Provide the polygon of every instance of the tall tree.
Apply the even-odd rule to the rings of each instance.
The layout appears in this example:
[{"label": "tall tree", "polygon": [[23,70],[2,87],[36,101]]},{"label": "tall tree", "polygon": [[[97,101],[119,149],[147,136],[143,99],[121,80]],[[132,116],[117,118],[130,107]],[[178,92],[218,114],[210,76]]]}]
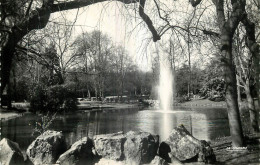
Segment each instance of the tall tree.
[{"label": "tall tree", "polygon": [[[251,1],[250,6],[252,7],[256,6],[257,9],[256,10],[258,9],[258,11],[249,13],[246,17],[243,17],[242,22],[245,28],[246,32],[246,39],[245,41],[248,48],[252,56],[253,72],[253,73],[255,80],[255,85],[257,100],[257,104],[259,107],[260,103],[260,90],[259,92],[260,86],[260,53],[259,55],[260,51],[259,43],[257,43],[256,35],[257,36],[259,37],[260,32],[258,27],[258,29],[256,29],[256,24],[252,21],[250,19],[249,14],[253,15],[253,19],[256,15],[255,22],[259,24],[260,20],[258,15],[260,10],[260,1]],[[256,107],[254,108],[256,109],[251,109],[250,112],[250,118],[254,131],[259,132],[259,122],[258,124],[259,118],[259,113],[260,109]],[[252,106],[254,104],[253,102]]]},{"label": "tall tree", "polygon": [[[245,45],[247,44],[243,42],[245,40],[246,36],[245,32],[242,26],[239,26],[239,27],[236,32],[236,35],[234,39],[235,40],[234,45],[234,51],[235,57],[234,59],[236,66],[237,79],[239,84],[238,88],[243,87],[245,91],[250,118],[251,127],[254,132],[259,132],[258,117],[257,112],[258,114],[257,108],[255,105],[254,100],[254,96],[255,94],[257,98],[257,90],[256,86],[257,82],[256,81],[257,77],[255,77],[255,72],[253,62],[253,55],[248,49]],[[253,94],[252,87],[253,85],[253,89],[256,88]]]},{"label": "tall tree", "polygon": [[238,147],[244,145],[243,139],[243,135],[240,117],[238,104],[237,97],[236,78],[235,67],[233,61],[232,46],[234,33],[237,28],[239,23],[246,14],[244,9],[245,7],[245,1],[241,0],[236,0],[231,1],[232,7],[232,11],[229,17],[227,19],[225,16],[224,4],[224,0],[214,0],[213,3],[215,4],[217,15],[217,19],[220,31],[220,37],[221,39],[220,44],[220,48],[222,55],[221,59],[224,65],[224,76],[226,83],[226,98],[227,102],[228,112],[230,131],[232,138],[232,145]]},{"label": "tall tree", "polygon": [[95,96],[98,98],[102,98],[104,94],[104,85],[111,62],[112,51],[111,51],[114,46],[113,46],[112,42],[108,36],[103,34],[99,31],[92,31],[90,34],[84,33],[78,37],[74,43],[76,44],[76,53],[78,57],[75,61],[79,64],[77,65],[82,68],[83,73],[87,75],[92,75],[88,77],[90,78],[91,77],[94,89],[95,89]]}]

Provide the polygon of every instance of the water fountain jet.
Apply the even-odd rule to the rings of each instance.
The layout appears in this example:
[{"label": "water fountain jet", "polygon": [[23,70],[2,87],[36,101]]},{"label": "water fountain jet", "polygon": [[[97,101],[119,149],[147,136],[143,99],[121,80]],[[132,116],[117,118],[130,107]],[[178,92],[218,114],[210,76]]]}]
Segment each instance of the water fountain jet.
[{"label": "water fountain jet", "polygon": [[166,54],[162,54],[160,57],[160,73],[159,82],[158,95],[159,93],[160,106],[163,111],[168,111],[172,109],[173,103],[173,83],[172,68],[171,61],[168,55]]}]

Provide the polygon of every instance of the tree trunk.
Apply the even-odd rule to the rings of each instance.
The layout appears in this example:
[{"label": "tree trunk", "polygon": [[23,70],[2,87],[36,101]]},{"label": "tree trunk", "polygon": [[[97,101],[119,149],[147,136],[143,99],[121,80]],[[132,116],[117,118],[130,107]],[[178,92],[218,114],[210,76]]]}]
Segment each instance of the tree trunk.
[{"label": "tree trunk", "polygon": [[[244,25],[246,30],[246,35],[247,37],[245,41],[246,41],[246,44],[249,49],[251,53],[253,58],[252,57],[253,63],[254,72],[255,86],[254,84],[256,91],[256,97],[258,104],[260,101],[260,90],[259,92],[260,86],[260,50],[259,45],[256,41],[256,36],[255,38],[256,32],[255,28],[256,28],[255,24],[252,22],[247,17],[241,21]],[[256,120],[255,120],[257,127],[255,131],[258,131],[259,133],[258,119],[259,121],[259,108],[255,108]],[[251,121],[253,120],[252,118]],[[251,119],[251,116],[250,117]]]},{"label": "tree trunk", "polygon": [[[10,73],[12,66],[13,56],[14,58],[15,47],[17,43],[14,36],[11,33],[8,38],[8,40],[4,46],[3,46],[1,54],[1,98],[10,98],[10,96],[4,97],[2,97],[4,89],[7,87],[7,90],[9,91],[9,85],[8,88],[7,85],[9,84],[10,78]],[[6,102],[9,108],[11,104],[11,100],[9,99],[5,100],[1,100],[1,102]],[[11,92],[6,92],[8,96],[10,93]]]},{"label": "tree trunk", "polygon": [[16,71],[14,67],[12,71],[13,75],[12,73],[13,77],[13,83],[12,81],[13,85],[13,95],[12,93],[13,97],[12,99],[16,101],[20,98],[17,97],[17,84]]},{"label": "tree trunk", "polygon": [[170,41],[170,47],[171,63],[172,77],[173,81],[172,79],[173,83],[172,81],[173,85],[173,89],[172,87],[173,91],[173,100],[176,101],[177,95],[176,81],[176,77],[175,62],[175,56],[174,58],[175,50],[174,46],[171,39]]},{"label": "tree trunk", "polygon": [[248,79],[246,80],[245,91],[247,99],[247,103],[250,116],[250,121],[251,127],[254,133],[255,132],[259,132],[258,120],[257,115],[258,117],[257,113],[254,103],[253,97],[252,97],[250,89],[250,84]]},{"label": "tree trunk", "polygon": [[121,102],[124,94],[124,81],[122,77],[121,84]]},{"label": "tree trunk", "polygon": [[57,74],[58,78],[58,83],[59,85],[64,84],[64,79],[61,73],[59,73]]},{"label": "tree trunk", "polygon": [[[232,48],[232,37],[231,39],[229,33],[221,33],[223,34],[221,38],[223,38],[221,42],[222,47],[221,50],[223,57],[222,56],[222,61],[224,64],[224,76],[226,83],[226,97],[227,107],[229,122],[230,132],[232,140],[232,146],[235,147],[240,147],[244,145],[243,139],[243,135],[241,122],[237,97],[236,78],[235,67],[233,63]],[[223,40],[223,39],[227,39],[228,40]]]},{"label": "tree trunk", "polygon": [[1,95],[2,95],[5,88],[9,83],[10,73],[12,62],[14,56],[15,50],[15,48],[18,42],[27,34],[32,30],[35,29],[40,29],[45,27],[48,22],[50,15],[51,11],[49,9],[49,3],[45,4],[44,2],[42,6],[43,7],[37,9],[33,11],[29,17],[24,20],[21,21],[13,26],[10,30],[11,33],[8,34],[7,41],[3,44],[5,45],[1,45],[2,50],[1,53],[1,86]]},{"label": "tree trunk", "polygon": [[240,84],[239,77],[240,76],[236,75],[237,86],[237,90],[238,100],[239,108],[241,105],[241,95]]},{"label": "tree trunk", "polygon": [[224,4],[224,0],[212,0],[216,7],[218,25],[221,33],[220,34],[221,43],[220,48],[222,55],[221,60],[224,65],[224,76],[226,84],[226,92],[225,90],[226,97],[228,116],[229,120],[230,132],[232,140],[232,147],[241,147],[244,145],[242,128],[240,116],[238,103],[237,96],[236,78],[235,67],[233,63],[232,46],[233,37],[236,30],[240,21],[245,15],[243,8],[243,3],[240,1],[231,1],[233,11],[230,13],[230,17],[226,18]]},{"label": "tree trunk", "polygon": [[95,88],[95,96],[98,101],[98,90],[96,86]]},{"label": "tree trunk", "polygon": [[90,90],[88,88],[88,97],[90,100],[91,97]]}]

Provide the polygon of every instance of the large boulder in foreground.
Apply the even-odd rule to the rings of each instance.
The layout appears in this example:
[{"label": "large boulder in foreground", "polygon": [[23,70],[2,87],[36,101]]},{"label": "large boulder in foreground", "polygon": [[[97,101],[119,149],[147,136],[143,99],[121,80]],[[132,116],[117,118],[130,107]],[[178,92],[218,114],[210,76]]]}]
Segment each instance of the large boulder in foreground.
[{"label": "large boulder in foreground", "polygon": [[125,135],[121,132],[117,133],[111,134],[98,135],[94,136],[93,141],[94,139],[94,143],[95,149],[98,155],[99,155],[103,158],[114,160],[123,160],[124,158],[124,153],[123,155],[124,148],[124,144],[126,140],[126,139]]},{"label": "large boulder in foreground", "polygon": [[65,140],[63,135],[61,132],[53,131],[48,130],[41,135],[36,138],[30,145],[27,150],[26,153],[28,156],[28,157],[34,165],[51,164],[55,163],[59,156],[64,152],[65,152],[66,148]]},{"label": "large boulder in foreground", "polygon": [[132,165],[137,165],[151,162],[155,156],[159,145],[159,137],[157,136],[151,135],[150,133],[142,132],[137,132],[131,131],[125,134],[121,132],[113,134],[99,135],[94,136],[94,143],[95,149],[98,155],[105,159],[99,160],[99,164],[111,163],[111,161],[106,161],[109,160],[113,160],[117,163],[120,163]]},{"label": "large boulder in foreground", "polygon": [[94,146],[93,142],[94,141],[86,137],[83,138],[76,142],[71,146],[69,150],[62,154],[57,161],[57,164],[64,165],[73,165],[90,164],[88,165],[94,164],[94,155],[92,151]]},{"label": "large boulder in foreground", "polygon": [[212,163],[216,161],[216,158],[213,152],[213,150],[206,141],[201,141],[193,137],[186,129],[183,125],[181,125],[172,130],[171,134],[170,134],[169,138],[162,142],[159,147],[159,155],[167,161],[171,163],[173,159],[176,158],[182,162],[188,162],[195,161],[208,163]]},{"label": "large boulder in foreground", "polygon": [[18,144],[6,138],[3,138],[0,142],[0,164],[3,165],[17,165],[24,164],[24,158],[20,148]]},{"label": "large boulder in foreground", "polygon": [[127,139],[124,145],[124,155],[125,153],[126,164],[133,164],[135,165],[149,163],[152,161],[155,156],[159,145],[159,141],[158,140],[154,138],[154,136],[149,133],[145,132],[137,132],[131,131],[125,134]]}]

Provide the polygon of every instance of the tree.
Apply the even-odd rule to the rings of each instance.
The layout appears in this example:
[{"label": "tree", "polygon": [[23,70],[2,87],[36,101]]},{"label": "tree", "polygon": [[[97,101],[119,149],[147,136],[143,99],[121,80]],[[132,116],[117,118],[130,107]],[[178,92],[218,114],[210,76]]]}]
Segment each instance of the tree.
[{"label": "tree", "polygon": [[233,62],[232,46],[233,38],[234,33],[238,25],[241,20],[241,9],[245,6],[244,2],[240,1],[231,1],[233,9],[229,18],[225,19],[224,1],[221,0],[217,1],[213,1],[215,5],[217,13],[217,18],[219,26],[220,32],[220,37],[221,39],[220,44],[222,56],[221,60],[223,61],[224,65],[224,76],[226,83],[226,98],[227,102],[228,112],[230,131],[232,138],[232,146],[241,146],[244,144],[243,139],[243,135],[238,105],[237,98],[236,78],[235,69]]},{"label": "tree", "polygon": [[94,31],[89,34],[84,33],[76,39],[75,44],[77,45],[75,54],[77,54],[78,58],[76,61],[78,64],[78,66],[82,67],[84,73],[90,75],[91,75],[92,83],[95,90],[95,96],[100,99],[104,97],[104,86],[105,80],[107,76],[108,70],[111,64],[111,60],[110,59],[112,55],[111,48],[112,50],[113,46],[112,42],[109,38],[109,37],[103,34],[99,31]]},{"label": "tree", "polygon": [[[51,43],[56,51],[56,62],[55,71],[57,75],[59,80],[58,84],[63,84],[65,81],[66,77],[66,73],[69,68],[73,67],[77,58],[78,54],[72,51],[74,44],[71,39],[72,35],[73,26],[69,26],[65,25],[63,26],[53,23],[49,23],[47,27],[40,31],[39,33],[43,32],[45,43],[48,42],[46,43],[51,42]],[[44,47],[44,43],[40,43],[41,47]],[[67,21],[65,21],[69,23],[67,24],[71,24],[73,25],[74,24]]]},{"label": "tree", "polygon": [[[257,104],[260,105],[260,94],[258,89],[260,89],[260,67],[259,63],[260,61],[260,57],[259,53],[260,53],[259,43],[257,43],[257,39],[256,36],[260,37],[259,36],[259,27],[257,30],[255,22],[259,24],[260,21],[258,16],[260,7],[260,2],[258,1],[250,1],[249,3],[249,7],[247,8],[251,9],[251,10],[247,16],[243,18],[242,22],[245,28],[246,32],[246,38],[245,42],[252,56],[253,72],[253,74],[255,78],[255,90],[257,98]],[[259,118],[259,108],[255,108],[252,112],[252,108],[250,108],[250,117],[251,121],[254,131],[259,132],[259,126],[258,122]],[[254,16],[250,18],[249,14]],[[253,18],[254,22],[250,20],[252,20]],[[257,11],[252,11],[252,10],[256,10]]]},{"label": "tree", "polygon": [[115,52],[113,60],[113,63],[117,79],[118,90],[117,95],[121,97],[121,100],[125,92],[125,88],[126,82],[125,84],[126,76],[127,72],[130,71],[131,67],[133,63],[126,51],[122,46],[119,46],[115,48]]},{"label": "tree", "polygon": [[[72,32],[73,26],[67,26],[67,24],[63,25],[60,25],[55,22],[51,22],[43,29],[28,34],[26,38],[23,38],[22,42],[19,43],[17,47],[17,51],[20,51],[24,53],[24,55],[29,56],[33,60],[34,60],[41,65],[55,73],[56,80],[55,84],[62,84],[65,82],[67,70],[74,65],[78,55],[73,50],[74,44],[72,41]],[[70,22],[65,20],[64,22],[70,24]]]},{"label": "tree", "polygon": [[[259,132],[258,118],[258,114],[257,108],[254,103],[253,97],[254,97],[252,89],[252,86],[256,87],[256,85],[252,85],[258,83],[254,80],[256,79],[253,66],[253,61],[252,52],[251,54],[243,41],[245,40],[245,32],[241,25],[240,25],[236,32],[235,40],[234,45],[234,49],[235,59],[234,59],[236,66],[237,79],[238,83],[238,88],[243,87],[244,90],[246,95],[247,103],[250,116],[250,121],[251,127],[254,132]],[[253,90],[257,93],[257,89]]]},{"label": "tree", "polygon": [[218,58],[218,56],[213,58],[210,61],[203,70],[202,73],[202,82],[201,82],[203,86],[201,87],[200,92],[201,96],[207,97],[208,98],[213,101],[220,101],[225,100],[225,83],[223,75],[223,70],[222,63]]},{"label": "tree", "polygon": [[191,73],[190,73],[190,69],[188,65],[186,64],[184,64],[184,65],[176,70],[176,83],[177,93],[179,97],[184,96],[188,96],[187,93],[188,93],[188,89],[187,87],[190,81],[190,76],[189,74],[191,74],[191,77],[193,81],[192,86],[192,93],[195,94],[199,94],[200,90],[205,82],[203,81],[206,81],[204,76],[202,75],[204,74],[203,70],[195,65],[194,64],[191,68]]}]

